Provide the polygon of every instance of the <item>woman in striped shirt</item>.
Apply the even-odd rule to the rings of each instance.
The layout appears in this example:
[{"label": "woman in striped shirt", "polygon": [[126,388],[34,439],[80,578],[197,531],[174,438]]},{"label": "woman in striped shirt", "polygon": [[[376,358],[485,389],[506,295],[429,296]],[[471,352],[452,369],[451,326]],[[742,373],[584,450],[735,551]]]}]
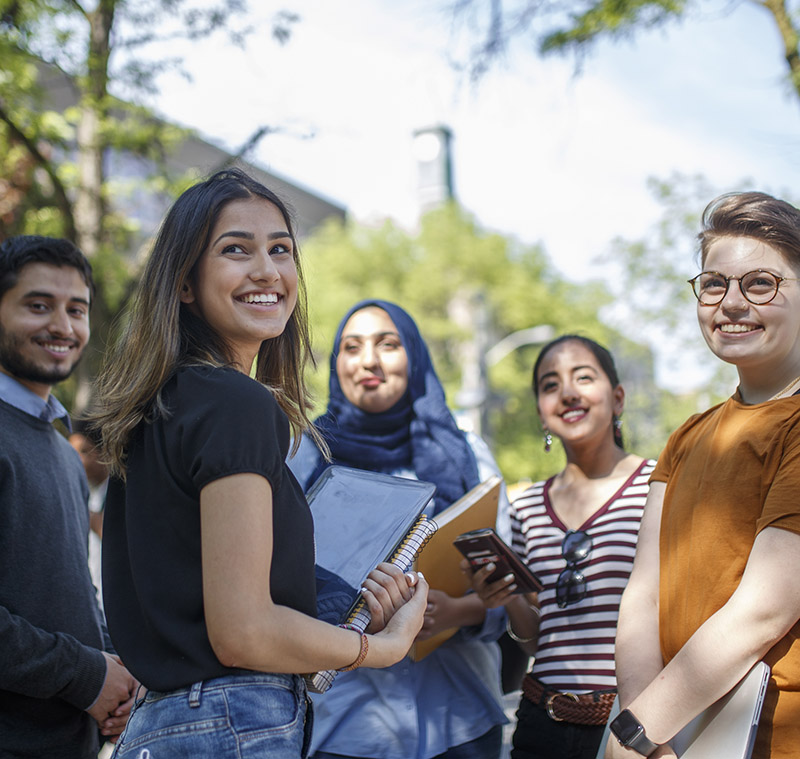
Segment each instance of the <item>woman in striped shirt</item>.
[{"label": "woman in striped shirt", "polygon": [[544,346],[533,369],[533,388],[545,433],[545,448],[549,451],[554,435],[562,442],[568,460],[564,470],[528,489],[512,505],[513,546],[543,583],[545,589],[537,595],[516,595],[513,574],[489,585],[485,581],[494,565],[474,573],[473,586],[489,608],[504,605],[508,611],[508,632],[534,660],[532,670],[525,676],[511,759],[595,759],[615,692],[614,643],[620,598],[631,570],[643,507],[648,491],[648,477],[655,464],[623,450],[620,419],[625,399],[610,352],[592,340],[577,335],[565,335]]}]

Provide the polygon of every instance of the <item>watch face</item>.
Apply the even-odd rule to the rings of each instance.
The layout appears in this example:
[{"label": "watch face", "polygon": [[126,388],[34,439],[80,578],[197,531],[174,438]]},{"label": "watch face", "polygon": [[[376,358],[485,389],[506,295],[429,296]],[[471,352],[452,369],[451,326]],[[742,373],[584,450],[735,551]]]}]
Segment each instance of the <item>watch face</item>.
[{"label": "watch face", "polygon": [[621,744],[626,746],[643,732],[643,727],[630,711],[626,709],[621,712],[612,722],[610,726],[611,730]]}]

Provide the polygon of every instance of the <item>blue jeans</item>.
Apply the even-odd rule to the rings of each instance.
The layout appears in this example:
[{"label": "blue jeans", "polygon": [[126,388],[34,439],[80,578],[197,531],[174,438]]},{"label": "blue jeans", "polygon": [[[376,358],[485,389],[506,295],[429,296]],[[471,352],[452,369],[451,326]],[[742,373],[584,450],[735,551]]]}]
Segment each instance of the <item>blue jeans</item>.
[{"label": "blue jeans", "polygon": [[149,692],[134,707],[127,725],[113,753],[113,759],[161,759],[211,757],[218,759],[305,759],[310,742],[312,714],[303,679],[296,675],[253,672],[207,680],[170,692]]}]

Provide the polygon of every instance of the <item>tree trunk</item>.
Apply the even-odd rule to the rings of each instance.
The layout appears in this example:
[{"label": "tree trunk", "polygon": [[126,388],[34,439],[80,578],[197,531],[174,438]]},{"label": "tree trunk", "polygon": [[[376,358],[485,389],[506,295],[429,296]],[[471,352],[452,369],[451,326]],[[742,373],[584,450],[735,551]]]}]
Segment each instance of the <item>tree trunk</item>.
[{"label": "tree trunk", "polygon": [[[87,69],[81,80],[80,118],[77,130],[78,170],[79,179],[74,208],[77,245],[94,264],[106,240],[105,217],[106,209],[103,187],[105,178],[104,165],[106,142],[103,132],[108,113],[108,69],[111,50],[110,40],[116,0],[100,0],[95,10],[85,14],[90,27]],[[78,414],[84,411],[90,403],[92,392],[91,381],[102,359],[102,348],[107,340],[111,315],[104,294],[102,273],[95,264],[95,279],[97,288],[92,309],[93,338],[87,347],[85,359],[76,372],[77,386],[72,410]]]},{"label": "tree trunk", "polygon": [[81,88],[80,117],[77,133],[78,165],[79,182],[75,205],[75,220],[77,232],[77,244],[90,259],[96,256],[103,242],[105,208],[102,188],[104,180],[104,144],[102,128],[107,112],[107,102],[108,66],[110,54],[110,36],[113,23],[115,0],[100,0],[95,10],[86,14],[90,29],[87,68]]}]

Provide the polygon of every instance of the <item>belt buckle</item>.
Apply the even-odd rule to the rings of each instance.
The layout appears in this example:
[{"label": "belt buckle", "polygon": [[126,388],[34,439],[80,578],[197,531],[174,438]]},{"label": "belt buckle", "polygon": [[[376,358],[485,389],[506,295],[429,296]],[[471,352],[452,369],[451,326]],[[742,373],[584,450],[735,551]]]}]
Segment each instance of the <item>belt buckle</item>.
[{"label": "belt buckle", "polygon": [[547,697],[545,704],[545,708],[548,715],[552,720],[557,722],[564,721],[564,719],[557,716],[554,712],[554,699],[560,696],[573,699],[577,703],[581,702],[576,694],[569,692],[561,693],[563,692],[556,692]]}]

